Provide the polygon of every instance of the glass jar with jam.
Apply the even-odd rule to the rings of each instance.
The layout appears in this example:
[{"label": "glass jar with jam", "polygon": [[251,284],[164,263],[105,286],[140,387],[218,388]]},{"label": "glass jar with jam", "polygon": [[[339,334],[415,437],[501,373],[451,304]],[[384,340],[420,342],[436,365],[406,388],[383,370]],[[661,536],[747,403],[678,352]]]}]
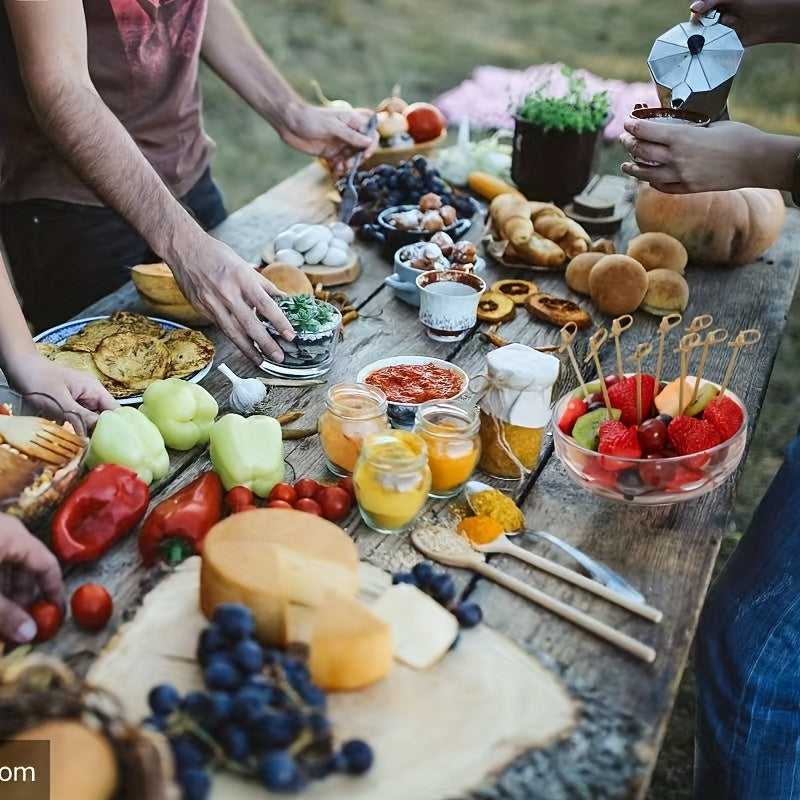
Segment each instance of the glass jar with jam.
[{"label": "glass jar with jam", "polygon": [[383,533],[400,533],[411,525],[425,504],[431,485],[431,474],[425,441],[415,433],[401,430],[388,430],[370,435],[364,440],[361,452],[353,473],[353,479],[357,503],[363,520],[373,530]]},{"label": "glass jar with jam", "polygon": [[318,427],[321,443],[330,471],[339,476],[347,476],[353,472],[364,439],[369,435],[389,428],[390,424],[387,415],[387,399],[382,390],[374,386],[361,383],[341,383],[330,387],[326,399],[326,408],[319,420]]},{"label": "glass jar with jam", "polygon": [[481,447],[479,432],[480,420],[478,408],[460,405],[452,401],[433,400],[422,404],[417,411],[413,430],[425,441],[428,453],[428,462],[432,477],[431,496],[441,498],[452,497],[462,489],[477,464]]}]

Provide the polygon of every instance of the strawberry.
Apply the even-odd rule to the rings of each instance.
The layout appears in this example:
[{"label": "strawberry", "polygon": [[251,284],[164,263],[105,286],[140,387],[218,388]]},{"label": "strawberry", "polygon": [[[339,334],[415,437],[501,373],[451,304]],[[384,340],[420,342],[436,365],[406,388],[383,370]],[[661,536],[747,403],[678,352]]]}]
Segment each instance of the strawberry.
[{"label": "strawberry", "polygon": [[683,416],[677,416],[668,424],[667,434],[670,441],[679,455],[685,455],[702,452],[721,443],[722,439],[720,432],[707,420]]},{"label": "strawberry", "polygon": [[605,469],[624,469],[632,465],[628,463],[615,460],[617,459],[636,459],[641,457],[642,453],[635,427],[630,428],[620,421],[614,420],[608,420],[601,424],[598,431],[599,440],[598,445],[598,452],[606,456],[612,456],[617,458],[601,458],[601,463]]},{"label": "strawberry", "polygon": [[567,435],[571,435],[574,425],[578,418],[586,413],[587,408],[587,404],[585,400],[571,396],[562,415],[557,424],[560,430]]},{"label": "strawberry", "polygon": [[732,437],[741,427],[744,417],[741,407],[731,398],[727,396],[712,398],[702,412],[702,419],[707,421],[717,429],[721,435],[723,442]]},{"label": "strawberry", "polygon": [[635,375],[627,377],[607,389],[609,400],[611,407],[622,411],[620,421],[629,426],[637,424],[649,416],[649,412],[652,405],[655,393],[655,378],[648,374],[641,374],[641,419],[637,417],[637,379]]}]

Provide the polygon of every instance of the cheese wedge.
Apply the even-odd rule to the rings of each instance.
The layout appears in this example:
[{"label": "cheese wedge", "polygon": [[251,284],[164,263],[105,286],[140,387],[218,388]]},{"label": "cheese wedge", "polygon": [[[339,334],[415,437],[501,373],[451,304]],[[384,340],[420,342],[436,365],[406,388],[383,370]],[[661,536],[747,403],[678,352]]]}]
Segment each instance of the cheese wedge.
[{"label": "cheese wedge", "polygon": [[399,661],[415,669],[427,669],[439,661],[450,648],[460,632],[456,617],[427,594],[411,584],[401,583],[393,586],[382,595],[372,607],[373,613],[390,626],[394,647],[394,657]]},{"label": "cheese wedge", "polygon": [[340,527],[319,517],[290,509],[259,509],[233,515],[213,526],[205,538],[200,579],[200,606],[209,619],[220,603],[239,602],[250,607],[255,617],[257,638],[266,643],[281,645],[287,643],[287,611],[291,603],[312,607],[318,607],[330,589],[353,598],[358,590],[359,560],[355,544]]},{"label": "cheese wedge", "polygon": [[308,664],[313,683],[326,691],[349,690],[358,689],[374,683],[387,675],[393,662],[393,650],[391,633],[388,625],[377,617],[365,606],[354,598],[336,591],[326,593],[324,603],[317,609],[311,638]]}]

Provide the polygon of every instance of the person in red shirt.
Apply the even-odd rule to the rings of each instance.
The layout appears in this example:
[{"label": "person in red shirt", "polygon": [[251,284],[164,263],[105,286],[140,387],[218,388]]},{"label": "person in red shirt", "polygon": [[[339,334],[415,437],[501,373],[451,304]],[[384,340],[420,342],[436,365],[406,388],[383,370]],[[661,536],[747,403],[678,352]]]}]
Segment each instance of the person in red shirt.
[{"label": "person in red shirt", "polygon": [[149,260],[166,260],[193,306],[209,317],[257,364],[263,359],[259,349],[274,360],[281,360],[281,351],[257,319],[253,308],[290,339],[294,333],[272,298],[276,288],[228,247],[206,232],[225,218],[224,205],[209,172],[213,145],[203,130],[198,68],[201,58],[277,131],[286,144],[327,161],[335,175],[343,172],[358,151],[374,147],[374,138],[362,133],[368,118],[360,112],[313,106],[297,96],[253,38],[231,0],[50,0],[38,3],[3,0],[0,9],[0,207],[0,232],[26,315],[37,331],[63,320],[126,282],[133,265]]}]

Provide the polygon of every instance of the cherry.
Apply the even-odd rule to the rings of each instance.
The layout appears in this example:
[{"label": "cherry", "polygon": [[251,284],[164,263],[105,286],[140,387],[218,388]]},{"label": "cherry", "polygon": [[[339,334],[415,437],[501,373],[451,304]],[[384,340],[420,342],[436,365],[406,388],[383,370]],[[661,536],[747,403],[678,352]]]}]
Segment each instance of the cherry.
[{"label": "cherry", "polygon": [[640,445],[644,453],[656,453],[661,451],[667,443],[667,427],[664,422],[657,418],[651,418],[643,421],[639,427],[637,433]]}]

